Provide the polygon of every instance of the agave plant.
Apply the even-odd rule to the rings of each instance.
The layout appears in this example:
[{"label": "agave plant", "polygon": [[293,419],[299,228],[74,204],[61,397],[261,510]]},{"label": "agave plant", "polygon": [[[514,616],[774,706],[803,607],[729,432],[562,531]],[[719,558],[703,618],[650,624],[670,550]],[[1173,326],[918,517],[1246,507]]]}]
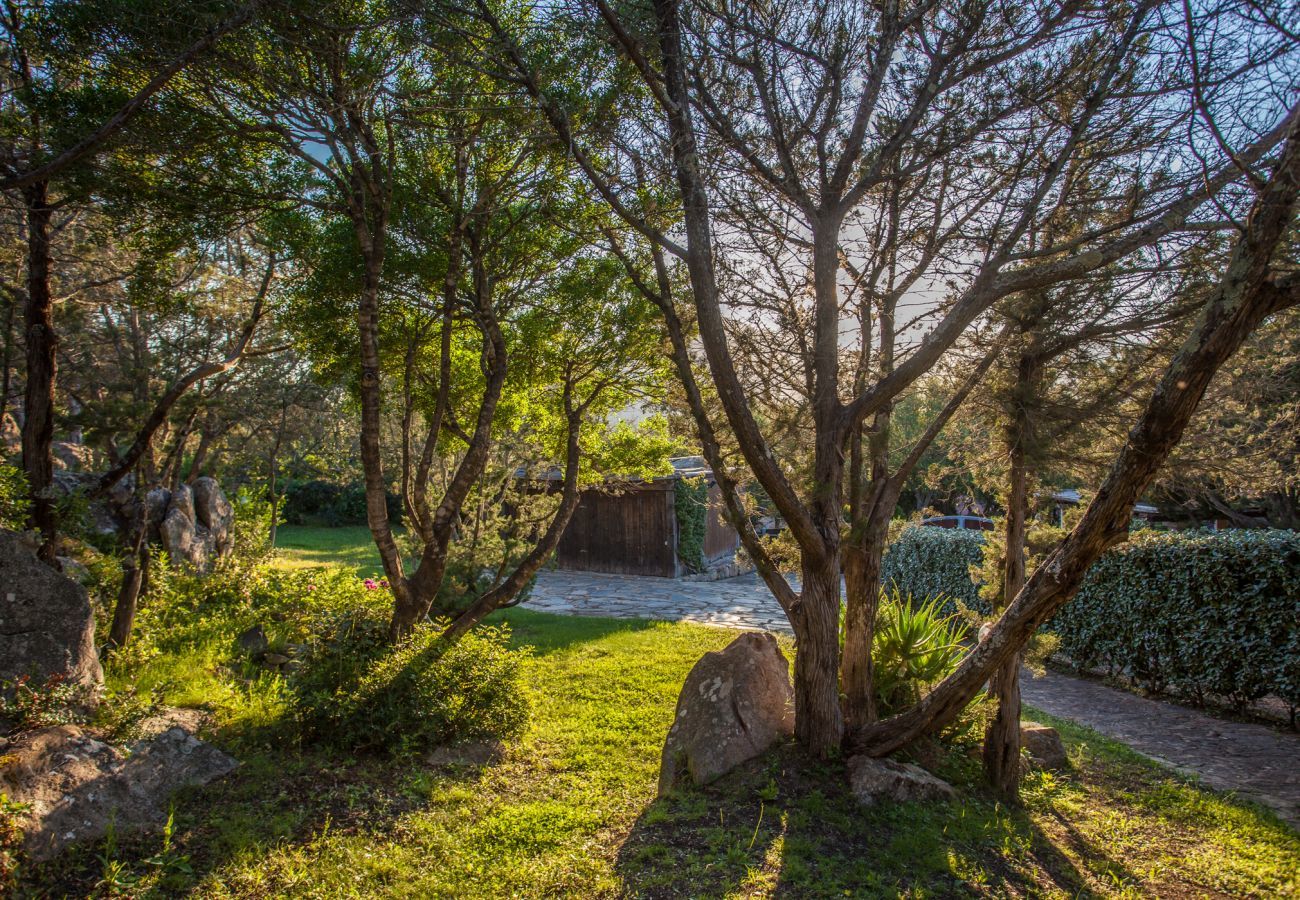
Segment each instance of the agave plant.
[{"label": "agave plant", "polygon": [[907,707],[921,697],[929,686],[939,681],[955,669],[965,652],[962,642],[969,628],[955,615],[943,615],[947,598],[940,596],[929,597],[919,604],[914,602],[910,595],[902,596],[894,589],[882,589],[874,638],[874,681],[880,715],[887,715]]}]

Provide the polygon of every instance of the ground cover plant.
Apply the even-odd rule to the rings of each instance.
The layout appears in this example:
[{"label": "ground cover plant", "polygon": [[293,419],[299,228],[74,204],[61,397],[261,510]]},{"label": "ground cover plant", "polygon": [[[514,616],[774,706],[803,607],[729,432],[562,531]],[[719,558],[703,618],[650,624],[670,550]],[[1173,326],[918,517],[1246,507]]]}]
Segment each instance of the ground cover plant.
[{"label": "ground cover plant", "polygon": [[1071,772],[1028,774],[1021,809],[1000,805],[985,788],[968,743],[922,745],[918,758],[960,787],[960,803],[860,808],[848,795],[838,761],[814,762],[787,745],[706,789],[686,789],[654,801],[660,750],[684,675],[703,652],[723,647],[735,633],[696,625],[553,616],[515,608],[488,621],[510,626],[510,644],[525,653],[519,669],[533,709],[527,726],[487,765],[414,751],[387,756],[302,743],[293,719],[290,681],[256,666],[238,647],[236,637],[255,620],[265,620],[271,647],[283,649],[302,623],[335,606],[379,595],[349,570],[267,568],[245,574],[224,604],[141,610],[140,641],[108,669],[110,689],[157,693],[165,703],[204,706],[213,716],[206,735],[243,761],[240,769],[222,782],[178,796],[165,854],[160,835],[122,837],[19,872],[18,896],[108,895],[152,897],[589,896],[1283,896],[1299,888],[1300,839],[1268,812],[1200,789],[1094,733],[1057,721],[1073,760]]}]

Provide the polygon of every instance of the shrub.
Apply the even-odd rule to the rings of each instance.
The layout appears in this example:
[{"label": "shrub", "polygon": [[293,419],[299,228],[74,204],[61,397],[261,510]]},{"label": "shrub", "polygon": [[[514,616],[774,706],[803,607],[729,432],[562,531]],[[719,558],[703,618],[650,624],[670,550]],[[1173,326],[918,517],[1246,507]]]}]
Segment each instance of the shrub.
[{"label": "shrub", "polygon": [[464,740],[514,737],[527,722],[528,702],[520,667],[526,651],[509,646],[509,631],[503,627],[480,627],[450,644],[440,640],[440,623],[425,624],[396,648],[386,642],[387,620],[364,611],[337,616],[331,629],[311,643],[302,668],[293,679],[295,715],[304,741],[348,751],[416,751]]},{"label": "shrub", "polygon": [[689,479],[681,478],[674,483],[674,507],[678,530],[678,556],[690,572],[697,573],[705,570],[704,548],[709,487],[704,478]]},{"label": "shrub", "polygon": [[[1173,690],[1201,700],[1210,695],[1224,696],[1239,706],[1271,693],[1295,707],[1300,705],[1300,533],[1278,530],[1237,530],[1220,533],[1175,533],[1146,530],[1132,535],[1128,543],[1103,555],[1090,570],[1078,594],[1046,626],[1059,637],[1059,647],[1077,666],[1126,675],[1151,691]],[[918,526],[904,530],[885,556],[884,582],[897,584],[901,592],[946,592],[987,613],[987,604],[969,601],[976,589],[967,572],[982,544],[977,533]]]},{"label": "shrub", "polygon": [[1240,705],[1274,692],[1294,706],[1300,703],[1296,652],[1300,647],[1300,535],[1290,531],[1261,530],[1187,534],[1147,532],[1103,556],[1091,569],[1078,595],[1056,616],[1053,625],[1061,639],[1061,649],[1080,667],[1103,667],[1111,672],[1127,674],[1151,690],[1173,689],[1197,698],[1218,694]]},{"label": "shrub", "polygon": [[[292,524],[320,524],[332,527],[344,525],[361,525],[367,523],[365,489],[362,483],[343,485],[319,479],[302,481],[290,480],[285,482],[283,492],[283,511],[286,521]],[[392,524],[400,524],[402,517],[401,497],[390,491],[386,496],[388,516]]]},{"label": "shrub", "polygon": [[874,680],[879,714],[888,715],[900,711],[920,699],[926,689],[952,672],[957,666],[965,652],[961,643],[968,629],[955,615],[943,612],[951,602],[941,596],[932,597],[918,604],[909,596],[902,596],[896,591],[882,591],[873,640]]},{"label": "shrub", "polygon": [[234,515],[232,528],[233,542],[233,552],[236,557],[249,562],[265,560],[274,551],[269,540],[273,519],[278,516],[264,490],[244,486],[239,488],[230,500]]},{"label": "shrub", "polygon": [[44,683],[34,683],[28,675],[20,675],[13,681],[0,681],[0,720],[4,720],[17,732],[83,721],[78,709],[83,693],[76,684],[67,681],[63,674],[51,674]]},{"label": "shrub", "polygon": [[976,531],[910,525],[902,530],[898,537],[888,548],[882,561],[882,584],[904,596],[921,597],[943,597],[944,614],[952,614],[958,611],[961,605],[987,614],[991,607],[979,597],[979,590],[970,577],[971,567],[980,564],[984,537]]},{"label": "shrub", "polygon": [[28,508],[28,492],[26,479],[22,471],[16,466],[0,462],[0,528],[16,531],[20,531],[25,527]]}]

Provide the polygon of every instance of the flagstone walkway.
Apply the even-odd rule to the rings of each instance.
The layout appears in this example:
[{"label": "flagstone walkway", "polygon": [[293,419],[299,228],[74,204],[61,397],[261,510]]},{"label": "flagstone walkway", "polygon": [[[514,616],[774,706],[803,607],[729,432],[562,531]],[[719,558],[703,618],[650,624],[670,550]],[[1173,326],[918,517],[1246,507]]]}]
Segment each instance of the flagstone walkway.
[{"label": "flagstone walkway", "polygon": [[[1233,792],[1272,808],[1284,820],[1300,831],[1300,734],[1276,730],[1265,726],[1221,720],[1178,705],[1151,700],[1086,680],[1048,671],[1044,676],[1022,678],[1023,697],[1030,706],[1091,728],[1185,774],[1193,775],[1215,790]],[[791,629],[776,601],[755,573],[713,582],[561,571],[542,572],[526,607],[561,614],[690,622],[739,629],[769,630],[789,634]]]}]

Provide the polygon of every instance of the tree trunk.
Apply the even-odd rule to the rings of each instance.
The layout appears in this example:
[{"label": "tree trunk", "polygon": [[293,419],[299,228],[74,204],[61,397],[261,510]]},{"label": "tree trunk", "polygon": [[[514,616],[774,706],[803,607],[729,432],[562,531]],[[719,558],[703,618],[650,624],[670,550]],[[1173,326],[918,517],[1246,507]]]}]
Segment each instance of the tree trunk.
[{"label": "tree trunk", "polygon": [[[1033,363],[1028,357],[1022,357],[1018,371],[1016,396],[1009,445],[1009,485],[1006,522],[1003,598],[1002,607],[1007,608],[1023,587],[1025,579],[1026,524],[1028,501],[1028,477],[1026,459],[1026,446],[1030,439],[1028,410],[1033,388]],[[990,692],[997,702],[996,716],[986,730],[983,751],[984,768],[991,785],[1005,801],[1019,800],[1020,724],[1021,699],[1019,677],[1023,652],[1016,652],[1000,665],[990,681]]]},{"label": "tree trunk", "polygon": [[39,180],[24,189],[28,234],[26,329],[27,346],[25,403],[22,436],[23,463],[31,496],[30,521],[42,536],[38,556],[54,568],[59,569],[57,512],[52,492],[53,474],[52,446],[54,423],[57,337],[53,325],[53,302],[50,284],[51,263],[49,233],[53,209],[48,205],[48,184]]},{"label": "tree trunk", "polygon": [[838,560],[816,566],[806,556],[802,568],[802,587],[793,622],[796,638],[794,685],[796,720],[796,740],[808,751],[824,759],[838,752],[842,742],[844,727],[839,695],[839,640],[840,572]]},{"label": "tree trunk", "polygon": [[130,543],[122,561],[123,577],[116,602],[108,639],[104,647],[106,655],[126,645],[129,639],[138,607],[139,598],[145,589],[149,555],[148,536],[150,523],[145,495],[143,472],[137,467],[134,493],[137,511],[134,517]]},{"label": "tree trunk", "polygon": [[874,628],[882,588],[881,569],[888,533],[889,519],[896,501],[896,496],[892,502],[878,502],[869,498],[870,507],[865,519],[856,525],[844,549],[844,570],[846,601],[844,645],[841,688],[844,694],[845,728],[854,729],[875,721],[878,715],[875,701],[873,656]]}]

